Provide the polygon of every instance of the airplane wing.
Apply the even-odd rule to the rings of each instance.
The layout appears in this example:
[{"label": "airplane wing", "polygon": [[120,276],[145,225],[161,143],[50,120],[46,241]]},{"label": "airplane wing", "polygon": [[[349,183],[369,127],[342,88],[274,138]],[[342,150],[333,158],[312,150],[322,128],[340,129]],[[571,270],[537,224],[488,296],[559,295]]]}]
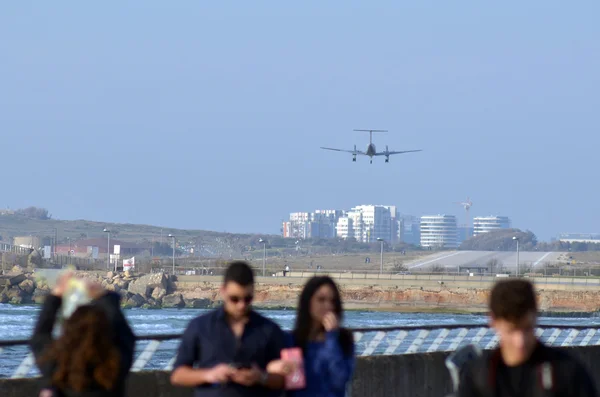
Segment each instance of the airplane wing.
[{"label": "airplane wing", "polygon": [[415,152],[419,152],[423,150],[408,150],[406,151],[397,151],[379,152],[374,155],[377,156],[388,155],[401,154]]},{"label": "airplane wing", "polygon": [[366,153],[362,151],[358,150],[348,150],[333,148],[323,147],[319,147],[322,149],[334,151],[344,152],[354,154],[365,155]]}]

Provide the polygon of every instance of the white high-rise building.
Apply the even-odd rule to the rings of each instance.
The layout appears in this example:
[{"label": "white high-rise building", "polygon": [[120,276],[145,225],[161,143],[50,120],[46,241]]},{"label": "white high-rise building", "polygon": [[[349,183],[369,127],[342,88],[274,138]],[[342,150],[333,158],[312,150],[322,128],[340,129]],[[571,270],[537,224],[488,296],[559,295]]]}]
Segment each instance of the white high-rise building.
[{"label": "white high-rise building", "polygon": [[441,248],[457,248],[457,226],[456,217],[453,215],[433,215],[431,216],[422,216],[420,224],[420,241],[422,247]]},{"label": "white high-rise building", "polygon": [[337,210],[318,210],[314,212],[300,212],[290,213],[289,221],[283,222],[282,233],[283,237],[292,238],[300,238],[304,239],[311,238],[333,238],[336,234],[336,225],[339,217],[343,215],[343,211]]},{"label": "white high-rise building", "polygon": [[506,229],[510,228],[511,224],[510,219],[506,216],[488,216],[484,217],[475,217],[473,220],[473,235],[476,236],[484,233],[488,233],[497,230],[502,229]]},{"label": "white high-rise building", "polygon": [[352,221],[352,233],[348,233],[347,237],[343,237],[341,233],[343,233],[345,224],[342,224],[342,232],[338,231],[338,237],[346,238],[353,237],[358,241],[367,243],[376,241],[380,238],[388,242],[394,242],[393,236],[392,219],[390,208],[389,206],[373,205],[360,205],[348,211],[346,217]]},{"label": "white high-rise building", "polygon": [[349,217],[341,217],[338,221],[336,227],[337,238],[338,237],[343,239],[347,239],[354,236],[353,223],[353,219]]}]

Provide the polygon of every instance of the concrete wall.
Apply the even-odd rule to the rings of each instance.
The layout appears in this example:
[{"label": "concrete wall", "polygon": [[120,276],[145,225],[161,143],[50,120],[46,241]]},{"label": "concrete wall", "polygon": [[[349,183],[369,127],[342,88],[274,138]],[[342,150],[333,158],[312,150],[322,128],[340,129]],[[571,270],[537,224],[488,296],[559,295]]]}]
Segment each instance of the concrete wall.
[{"label": "concrete wall", "polygon": [[[352,273],[323,272],[319,273],[311,272],[292,272],[289,277],[257,277],[257,282],[263,284],[282,284],[303,285],[312,275],[327,274],[343,285],[362,286],[377,285],[381,286],[418,287],[440,287],[442,281],[445,288],[474,288],[489,289],[500,279],[489,276],[469,276],[446,274],[419,275],[415,274],[409,275],[384,274]],[[526,277],[540,289],[553,290],[561,290],[596,291],[600,290],[600,278],[572,277]],[[192,288],[204,285],[206,283],[222,284],[222,276],[184,275],[178,275],[177,285],[183,288]]]},{"label": "concrete wall", "polygon": [[[442,397],[451,391],[451,380],[444,363],[447,354],[442,352],[437,353],[404,355],[360,357],[357,362],[356,372],[351,389],[351,397],[379,397],[400,396],[423,397]],[[128,390],[128,396],[161,397],[191,397],[192,393],[189,389],[174,388],[169,383],[169,374],[161,371],[145,371],[132,374],[129,379]],[[34,396],[38,394],[38,379],[0,379],[0,396],[8,397]],[[589,369],[596,382],[600,381],[600,346],[567,348],[573,355],[578,356]]]}]

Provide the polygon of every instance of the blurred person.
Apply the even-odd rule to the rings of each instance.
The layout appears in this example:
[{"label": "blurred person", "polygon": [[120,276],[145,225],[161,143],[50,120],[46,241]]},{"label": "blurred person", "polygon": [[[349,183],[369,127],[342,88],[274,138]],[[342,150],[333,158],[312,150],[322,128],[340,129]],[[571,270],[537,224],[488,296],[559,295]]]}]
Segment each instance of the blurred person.
[{"label": "blurred person", "polygon": [[[304,372],[306,387],[300,390],[291,390],[287,392],[290,396],[299,397],[343,397],[354,372],[355,362],[355,349],[352,332],[340,326],[344,314],[339,289],[333,280],[327,276],[318,276],[310,279],[305,285],[299,298],[295,327],[287,339],[287,347],[300,347],[303,354]],[[268,370],[270,372],[286,376],[296,370],[293,363],[287,360],[279,359],[269,363]]]},{"label": "blurred person", "polygon": [[492,289],[489,302],[490,316],[490,325],[497,333],[499,340],[498,348],[466,364],[461,376],[457,395],[461,397],[491,396],[504,397],[535,396],[539,395],[597,397],[597,392],[594,382],[586,368],[577,360],[564,350],[546,346],[535,335],[538,312],[536,297],[533,285],[525,280],[515,279],[498,282]]},{"label": "blurred person", "polygon": [[276,374],[267,374],[266,369],[267,364],[278,357],[281,350],[284,346],[284,333],[276,323],[254,311],[251,306],[254,296],[254,273],[246,262],[235,261],[230,264],[225,273],[221,293],[224,305],[192,320],[183,334],[171,378],[172,385],[194,387],[194,396],[253,396],[257,397],[278,395],[283,387],[283,377]]},{"label": "blurred person", "polygon": [[31,339],[30,346],[43,379],[44,388],[39,395],[43,397],[57,396],[76,397],[90,396],[99,397],[120,397],[125,395],[125,380],[132,365],[135,345],[135,337],[120,308],[120,294],[103,290],[100,285],[88,281],[84,283],[90,299],[88,303],[78,306],[62,323],[62,334],[55,340],[51,334],[61,307],[66,304],[63,299],[68,284],[73,275],[69,272],[59,278],[56,286],[44,302]]}]

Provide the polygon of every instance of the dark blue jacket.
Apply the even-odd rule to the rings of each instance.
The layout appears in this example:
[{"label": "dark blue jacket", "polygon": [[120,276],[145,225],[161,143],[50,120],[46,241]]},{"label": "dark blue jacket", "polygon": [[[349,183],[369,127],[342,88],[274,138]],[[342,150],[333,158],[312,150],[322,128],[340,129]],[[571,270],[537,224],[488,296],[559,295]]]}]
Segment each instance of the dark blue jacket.
[{"label": "dark blue jacket", "polygon": [[[309,342],[305,350],[304,357],[304,365],[307,387],[301,390],[287,391],[289,397],[344,397],[348,385],[352,378],[355,366],[354,345],[350,354],[344,354],[339,341],[339,330],[336,331],[326,332],[325,341],[316,342],[316,341]],[[294,347],[295,343],[292,335],[288,333],[287,343],[288,347]]]}]

